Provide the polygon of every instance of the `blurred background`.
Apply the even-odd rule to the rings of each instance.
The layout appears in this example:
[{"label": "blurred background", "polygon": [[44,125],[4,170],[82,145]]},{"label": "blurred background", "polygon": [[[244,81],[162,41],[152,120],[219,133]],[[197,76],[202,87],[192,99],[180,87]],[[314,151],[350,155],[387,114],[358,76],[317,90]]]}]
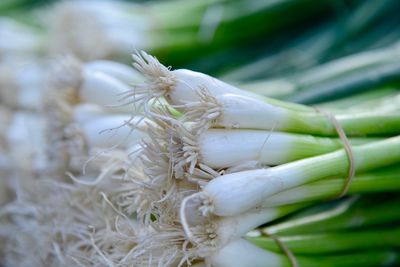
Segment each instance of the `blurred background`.
[{"label": "blurred background", "polygon": [[[128,64],[135,49],[142,49],[154,55],[162,62],[175,68],[187,68],[203,72],[240,85],[244,88],[266,95],[303,103],[318,103],[341,97],[345,86],[347,95],[365,92],[372,87],[383,86],[397,81],[398,71],[396,64],[398,55],[397,42],[400,36],[399,21],[400,2],[395,0],[368,1],[354,0],[329,0],[323,1],[301,0],[264,0],[230,1],[226,0],[154,1],[53,1],[5,0],[0,2],[0,55],[2,71],[9,62],[50,59],[59,55],[72,54],[84,61],[99,59],[110,59]],[[374,83],[362,84],[359,79],[368,72],[379,77]],[[324,66],[325,73],[313,71],[319,66]],[[346,80],[346,85],[332,84]],[[6,94],[2,88],[2,103]],[[318,86],[318,94],[312,89]]]}]

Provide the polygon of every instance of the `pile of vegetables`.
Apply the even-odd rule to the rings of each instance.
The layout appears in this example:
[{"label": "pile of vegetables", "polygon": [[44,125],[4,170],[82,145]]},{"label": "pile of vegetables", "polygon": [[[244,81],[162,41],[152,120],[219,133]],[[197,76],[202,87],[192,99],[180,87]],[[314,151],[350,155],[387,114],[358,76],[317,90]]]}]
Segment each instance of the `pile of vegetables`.
[{"label": "pile of vegetables", "polygon": [[[400,134],[399,51],[396,9],[398,1],[337,1],[281,0],[275,1],[179,0],[140,2],[75,0],[50,3],[19,1],[0,4],[0,35],[9,40],[0,45],[0,159],[0,266],[211,266],[215,267],[268,266],[274,267],[307,266],[396,266],[400,263],[399,248]],[[347,12],[342,21],[337,19],[343,10]]]}]

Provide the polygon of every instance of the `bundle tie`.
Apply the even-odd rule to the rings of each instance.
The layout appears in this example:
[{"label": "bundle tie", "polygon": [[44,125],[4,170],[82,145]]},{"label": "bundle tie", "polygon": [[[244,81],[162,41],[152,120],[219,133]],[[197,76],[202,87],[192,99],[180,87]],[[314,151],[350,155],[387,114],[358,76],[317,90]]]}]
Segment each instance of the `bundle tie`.
[{"label": "bundle tie", "polygon": [[282,252],[286,255],[292,267],[300,267],[299,263],[298,263],[297,259],[290,249],[286,246],[287,245],[275,235],[267,232],[264,232],[267,236],[271,238],[278,246]]},{"label": "bundle tie", "polygon": [[324,115],[330,120],[332,124],[335,128],[341,141],[342,141],[349,163],[348,175],[342,188],[339,195],[338,194],[337,198],[341,198],[347,194],[350,187],[353,179],[355,175],[356,168],[355,164],[355,160],[353,151],[347,136],[343,128],[338,121],[334,115],[330,112],[326,110],[319,108],[315,108],[316,111]]}]

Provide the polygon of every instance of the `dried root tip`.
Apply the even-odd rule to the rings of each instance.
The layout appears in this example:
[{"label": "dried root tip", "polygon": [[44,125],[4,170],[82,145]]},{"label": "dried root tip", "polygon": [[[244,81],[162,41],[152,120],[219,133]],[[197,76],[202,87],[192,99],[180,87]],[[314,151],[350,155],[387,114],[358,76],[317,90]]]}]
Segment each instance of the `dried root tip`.
[{"label": "dried root tip", "polygon": [[196,166],[199,159],[199,148],[197,144],[197,136],[187,127],[180,123],[175,125],[174,130],[171,135],[171,141],[175,144],[174,159],[175,164],[174,168],[175,174],[177,178],[183,178],[187,174],[192,174]]},{"label": "dried root tip", "polygon": [[194,169],[192,174],[188,174],[186,178],[188,181],[200,185],[198,186],[203,187],[207,185],[209,181],[219,176],[224,172],[222,171],[220,172],[216,171],[209,167],[203,164],[199,164],[199,166],[195,168]]},{"label": "dried root tip", "polygon": [[[131,214],[135,213],[137,218],[145,224],[143,225],[151,225],[155,220],[158,222],[174,222],[176,218],[176,211],[178,204],[177,189],[174,183],[168,185],[164,187],[156,182],[165,183],[164,179],[161,177],[150,177],[149,172],[154,173],[155,169],[149,170],[145,165],[141,172],[132,169],[138,167],[134,165],[129,170],[128,168],[126,177],[117,181],[112,194],[115,201],[127,214]],[[155,181],[150,179],[156,179],[158,178],[163,181]]]},{"label": "dried root tip", "polygon": [[172,175],[176,178],[181,179],[185,177],[187,173],[191,174],[196,166],[199,156],[199,149],[197,145],[197,137],[196,132],[192,133],[192,125],[184,125],[184,123],[174,118],[167,108],[161,106],[152,108],[152,115],[154,124],[158,126],[154,127],[150,135],[153,143],[163,144],[157,148],[165,151],[168,158],[169,163],[172,168],[173,173]]},{"label": "dried root tip", "polygon": [[185,122],[190,122],[196,125],[196,130],[198,134],[210,128],[219,119],[222,114],[222,106],[215,97],[212,96],[206,88],[201,88],[195,92],[199,95],[199,101],[186,104],[176,108],[182,108],[185,112],[182,119]]},{"label": "dried root tip", "polygon": [[172,159],[171,155],[174,151],[174,147],[173,147],[170,139],[173,132],[173,126],[176,121],[165,110],[155,109],[157,113],[154,113],[153,120],[149,123],[147,123],[147,127],[148,141],[143,140],[141,145],[143,151],[141,159],[145,167],[145,173],[149,176],[149,180],[154,182],[165,188],[164,186],[172,180],[173,176],[172,163]]},{"label": "dried root tip", "polygon": [[190,125],[181,123],[174,125],[174,136],[169,139],[172,140],[175,147],[174,156],[174,170],[176,178],[181,179],[185,178],[187,181],[194,182],[202,186],[210,180],[220,175],[220,173],[201,163],[201,151],[198,142],[199,132],[195,125]]},{"label": "dried root tip", "polygon": [[[214,171],[206,166],[202,165],[202,174],[196,171],[197,175],[193,175],[200,159],[199,147],[197,143],[198,135],[197,128],[193,130],[193,125],[185,124],[182,122],[177,120],[166,110],[161,107],[152,109],[155,110],[153,120],[154,125],[150,126],[148,131],[151,142],[145,143],[146,153],[150,155],[147,159],[156,159],[162,157],[163,164],[159,164],[159,166],[165,166],[164,174],[169,173],[169,180],[173,178],[190,181],[197,178],[206,178],[206,180],[212,179],[209,174],[215,175]],[[206,172],[208,173],[207,177],[203,177]]]},{"label": "dried root tip", "polygon": [[149,222],[151,215],[156,215],[163,212],[162,206],[173,201],[176,197],[177,189],[176,181],[173,175],[171,158],[169,156],[168,148],[165,137],[169,126],[168,121],[164,121],[160,119],[157,119],[147,125],[148,140],[142,140],[140,152],[135,155],[136,162],[135,166],[140,165],[142,170],[142,175],[129,174],[128,178],[138,187],[137,193],[134,197],[135,204],[138,208],[137,212],[141,218]]},{"label": "dried root tip", "polygon": [[208,216],[214,212],[215,208],[213,202],[213,201],[210,196],[207,196],[203,198],[199,207],[199,211],[201,212],[202,216]]},{"label": "dried root tip", "polygon": [[218,229],[218,224],[214,223],[210,221],[210,222],[201,225],[197,225],[191,228],[193,236],[193,241],[195,244],[196,250],[196,254],[200,257],[207,257],[213,252],[217,250],[219,246],[219,238],[217,233]]},{"label": "dried root tip", "polygon": [[68,56],[58,61],[53,70],[49,83],[50,90],[54,91],[53,97],[55,97],[60,101],[61,99],[66,102],[72,105],[79,103],[79,89],[83,82],[83,66],[81,62],[76,58],[72,56]]},{"label": "dried root tip", "polygon": [[[212,201],[208,195],[203,192],[198,192],[187,197],[181,202],[180,211],[180,219],[183,230],[187,239],[192,244],[192,249],[197,258],[203,258],[208,256],[212,253],[217,250],[220,245],[218,233],[218,225],[216,222],[216,217],[209,214],[212,212],[213,208],[211,204]],[[198,216],[203,216],[198,218],[196,214],[189,214],[197,207]],[[188,219],[192,219],[193,226],[190,224]]]},{"label": "dried root tip", "polygon": [[143,51],[139,51],[132,56],[134,61],[133,66],[140,72],[150,80],[146,82],[141,84],[135,85],[133,91],[128,93],[126,97],[132,97],[135,104],[136,102],[140,106],[148,107],[149,102],[154,103],[162,97],[166,97],[168,100],[168,93],[172,90],[176,83],[176,77],[171,73],[170,69],[161,64],[156,58],[148,54]]},{"label": "dried root tip", "polygon": [[[174,82],[172,81],[167,80],[175,77],[172,73],[171,75],[170,69],[161,64],[156,58],[150,55],[143,51],[138,51],[137,53],[132,56],[134,61],[133,66],[144,75],[149,78],[155,80],[160,79],[160,82],[164,80],[165,82]],[[174,84],[170,83],[171,87],[172,86]]]},{"label": "dried root tip", "polygon": [[138,238],[137,246],[133,248],[129,255],[129,259],[132,259],[135,264],[128,266],[139,266],[137,260],[140,259],[140,261],[144,263],[143,266],[182,266],[185,262],[189,265],[195,256],[189,242],[187,241],[181,228],[177,225],[161,224],[155,223],[151,227],[143,229]]},{"label": "dried root tip", "polygon": [[193,232],[191,227],[190,227],[187,215],[188,209],[197,209],[203,217],[207,217],[213,212],[214,208],[212,204],[212,200],[210,196],[203,192],[198,192],[184,198],[181,203],[180,210],[180,214],[179,214],[182,227],[188,240],[196,244],[196,238]]}]

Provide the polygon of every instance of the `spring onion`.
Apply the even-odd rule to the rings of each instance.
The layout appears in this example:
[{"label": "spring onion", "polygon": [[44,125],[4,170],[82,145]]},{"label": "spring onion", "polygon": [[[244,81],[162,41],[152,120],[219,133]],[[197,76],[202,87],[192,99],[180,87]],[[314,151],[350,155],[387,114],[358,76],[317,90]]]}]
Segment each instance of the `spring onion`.
[{"label": "spring onion", "polygon": [[[319,156],[313,157],[267,169],[262,169],[240,172],[221,176],[209,182],[198,196],[204,204],[200,205],[199,209],[204,211],[204,213],[212,213],[222,216],[231,216],[255,207],[261,203],[268,197],[287,189],[293,188],[300,185],[317,180],[338,175],[346,175],[348,167],[348,163],[347,156],[343,150],[338,151]],[[399,146],[399,137],[395,137],[380,141],[352,148],[356,161],[355,165],[357,171],[365,171],[397,163],[400,157],[398,146]]]},{"label": "spring onion", "polygon": [[[266,262],[269,266],[284,267],[288,267],[292,266],[288,259],[282,255],[264,250],[244,240],[240,239],[239,240],[232,242],[218,253],[209,259],[207,259],[207,263],[217,267],[231,266],[235,266],[239,267],[244,266],[265,266]],[[297,257],[297,260],[301,266],[321,266],[321,265],[329,267],[349,266],[379,266],[383,264],[395,264],[398,260],[395,252],[380,250],[372,252],[370,251],[362,253],[353,253],[350,255],[338,255],[313,258],[301,257]]]},{"label": "spring onion", "polygon": [[[266,207],[286,204],[312,201],[322,199],[329,199],[330,197],[334,197],[338,195],[342,189],[344,183],[343,179],[330,179],[326,180],[311,183],[288,190],[284,191],[266,199],[264,202]],[[370,173],[357,174],[354,178],[349,188],[348,194],[350,195],[364,193],[362,194],[385,192],[397,191],[399,187],[398,178],[398,174],[399,169],[395,167],[387,167],[382,170],[378,170]]]},{"label": "spring onion", "polygon": [[[342,147],[342,141],[334,138],[317,137],[309,135],[292,134],[283,132],[253,130],[237,129],[232,130],[222,129],[209,129],[198,136],[188,135],[184,136],[181,149],[187,153],[183,160],[188,163],[190,157],[197,155],[197,163],[206,165],[214,169],[221,169],[238,165],[248,161],[255,161],[261,165],[277,165],[304,158],[334,151]],[[374,138],[350,138],[351,144],[362,144],[367,142],[376,141]],[[245,144],[242,140],[246,140]]]},{"label": "spring onion", "polygon": [[[342,200],[332,206],[332,203],[325,209],[303,214],[299,214],[293,218],[290,218],[286,221],[267,226],[260,230],[267,234],[285,235],[306,234],[319,233],[340,231],[344,229],[350,230],[360,228],[367,228],[376,227],[398,221],[400,217],[400,213],[396,208],[399,203],[399,199],[395,197],[382,197],[382,195],[370,195],[363,197],[359,197]],[[379,209],[379,213],[375,212]]]},{"label": "spring onion", "polygon": [[[124,94],[130,90],[128,84],[116,77],[123,77],[126,81],[126,67],[115,63],[101,62],[94,61],[86,64],[84,64],[73,58],[67,58],[59,63],[51,79],[51,87],[55,88],[54,92],[60,91],[60,93],[66,95],[70,101],[78,103],[85,102],[94,103],[104,107],[108,106],[110,111],[130,113],[134,111],[133,107],[124,104],[121,100]],[[132,71],[131,72],[135,74],[132,78],[136,77],[141,78]]]},{"label": "spring onion", "polygon": [[[378,248],[381,249],[385,249],[396,248],[400,246],[397,236],[399,229],[395,228],[389,228],[382,230],[370,230],[346,232],[303,235],[280,237],[280,239],[291,251],[297,255],[344,253]],[[271,251],[279,252],[280,250],[275,241],[267,237],[250,237],[249,240],[258,246]]]},{"label": "spring onion", "polygon": [[[137,101],[147,103],[152,99],[164,96],[170,104],[188,112],[188,120],[200,123],[212,124],[213,127],[277,130],[324,135],[335,135],[337,130],[326,115],[310,107],[275,101],[270,99],[259,99],[262,97],[244,91],[204,74],[183,70],[171,71],[160,63],[153,57],[143,53],[134,56],[135,66],[143,75],[151,78],[150,82],[136,86],[133,92]],[[383,134],[395,134],[399,132],[398,127],[400,120],[398,114],[382,114],[378,112],[364,112],[357,114],[340,114],[335,117],[348,135]],[[379,122],[380,127],[373,127]]]}]

